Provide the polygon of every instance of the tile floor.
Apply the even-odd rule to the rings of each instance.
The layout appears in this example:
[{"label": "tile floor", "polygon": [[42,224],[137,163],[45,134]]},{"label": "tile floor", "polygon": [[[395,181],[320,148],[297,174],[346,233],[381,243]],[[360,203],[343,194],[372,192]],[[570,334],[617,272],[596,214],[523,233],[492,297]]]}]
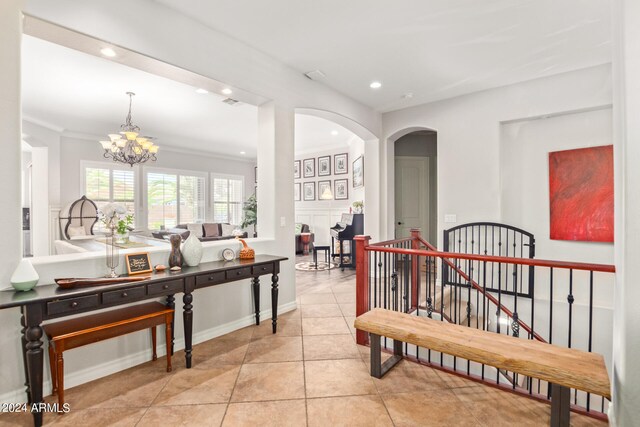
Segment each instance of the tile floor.
[{"label": "tile floor", "polygon": [[[185,370],[183,351],[174,355],[174,371],[169,374],[164,372],[162,358],[66,391],[66,398],[73,411],[65,415],[45,414],[45,424],[77,426],[159,426],[189,425],[200,426],[528,426],[547,426],[550,406],[403,360],[381,380],[370,377],[368,370],[368,348],[355,345],[353,322],[355,314],[355,280],[353,271],[333,270],[329,272],[297,272],[298,309],[280,316],[278,335],[271,335],[269,321],[194,346],[194,367]],[[0,425],[31,425],[31,416],[1,414]],[[572,414],[572,425],[605,425],[590,418]]]}]

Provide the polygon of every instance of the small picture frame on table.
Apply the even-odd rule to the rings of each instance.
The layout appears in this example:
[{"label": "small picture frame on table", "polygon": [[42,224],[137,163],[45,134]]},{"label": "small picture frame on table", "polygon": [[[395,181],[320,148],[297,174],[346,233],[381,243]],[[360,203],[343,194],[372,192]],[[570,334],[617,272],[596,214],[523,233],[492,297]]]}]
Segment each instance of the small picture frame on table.
[{"label": "small picture frame on table", "polygon": [[126,254],[125,259],[127,270],[128,275],[134,275],[138,274],[151,273],[153,270],[149,256],[149,253],[145,252],[140,253]]},{"label": "small picture frame on table", "polygon": [[314,201],[316,200],[315,191],[315,182],[305,182],[303,185],[303,197],[304,201]]}]

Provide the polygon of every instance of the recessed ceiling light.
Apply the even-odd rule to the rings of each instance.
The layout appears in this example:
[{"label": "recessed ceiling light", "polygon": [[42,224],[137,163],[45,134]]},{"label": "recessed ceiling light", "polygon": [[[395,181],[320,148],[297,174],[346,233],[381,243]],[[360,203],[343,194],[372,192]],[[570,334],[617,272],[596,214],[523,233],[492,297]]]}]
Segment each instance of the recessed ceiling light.
[{"label": "recessed ceiling light", "polygon": [[111,48],[107,47],[106,48],[102,48],[100,51],[101,54],[107,57],[114,57],[116,56],[116,52]]},{"label": "recessed ceiling light", "polygon": [[338,135],[338,131],[337,130],[333,130],[332,132],[331,130],[331,134],[332,136],[336,136]]},{"label": "recessed ceiling light", "polygon": [[370,88],[375,89],[377,89],[381,87],[382,86],[381,82],[377,81],[372,81],[374,82],[370,83]]},{"label": "recessed ceiling light", "polygon": [[245,155],[247,153],[244,151],[240,151],[241,156],[242,155]]},{"label": "recessed ceiling light", "polygon": [[234,92],[232,90],[228,88],[223,88],[221,92],[226,95],[230,95]]},{"label": "recessed ceiling light", "polygon": [[207,90],[202,88],[198,88],[197,90],[196,88],[196,93],[203,94],[207,94],[208,92]]},{"label": "recessed ceiling light", "polygon": [[408,92],[404,94],[403,93],[402,98],[406,99],[410,99],[413,98],[414,94],[412,92]]}]

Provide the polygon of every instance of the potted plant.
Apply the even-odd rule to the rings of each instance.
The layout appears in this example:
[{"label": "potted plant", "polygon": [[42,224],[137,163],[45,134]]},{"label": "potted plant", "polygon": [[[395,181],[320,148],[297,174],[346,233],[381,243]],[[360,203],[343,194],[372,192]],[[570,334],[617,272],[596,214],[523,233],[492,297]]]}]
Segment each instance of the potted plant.
[{"label": "potted plant", "polygon": [[133,218],[134,220],[133,214],[128,214],[123,218],[119,219],[117,223],[116,232],[116,243],[127,243],[129,240],[129,233],[131,229],[131,225],[133,224]]},{"label": "potted plant", "polygon": [[254,237],[258,236],[256,230],[255,232],[255,227],[257,224],[257,200],[255,192],[247,200],[244,204],[243,209],[244,214],[244,218],[241,225],[242,228],[246,228],[252,224],[254,227]]},{"label": "potted plant", "polygon": [[113,234],[116,243],[127,243],[129,240],[129,232],[133,229],[132,226],[134,218],[133,214],[128,213],[125,207],[120,204],[106,204],[101,210],[102,217],[101,219],[106,228]]},{"label": "potted plant", "polygon": [[352,205],[354,209],[354,212],[357,214],[363,213],[363,209],[364,205],[363,201],[354,201]]}]

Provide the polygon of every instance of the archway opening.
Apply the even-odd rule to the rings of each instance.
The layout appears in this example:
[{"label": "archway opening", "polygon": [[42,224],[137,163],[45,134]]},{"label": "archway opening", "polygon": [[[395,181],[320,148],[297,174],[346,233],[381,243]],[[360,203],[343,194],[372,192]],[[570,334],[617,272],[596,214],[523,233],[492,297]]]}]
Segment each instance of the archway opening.
[{"label": "archway opening", "polygon": [[[347,124],[324,115],[296,113],[295,121],[294,197],[296,230],[296,252],[301,262],[322,263],[332,263],[345,268],[355,265],[352,249],[354,249],[353,239],[355,235],[364,234],[364,208],[366,204],[364,186],[364,157],[365,141],[351,130],[343,125]],[[347,229],[339,233],[332,230],[338,224]],[[314,257],[314,251],[322,250],[319,260]],[[339,256],[342,249],[343,256]]]},{"label": "archway opening", "polygon": [[437,246],[438,215],[437,204],[438,200],[437,189],[437,132],[429,129],[420,129],[404,133],[393,142],[394,148],[393,168],[394,186],[394,236],[397,238],[408,237],[412,228],[418,228],[422,230],[423,237],[433,244]]}]

